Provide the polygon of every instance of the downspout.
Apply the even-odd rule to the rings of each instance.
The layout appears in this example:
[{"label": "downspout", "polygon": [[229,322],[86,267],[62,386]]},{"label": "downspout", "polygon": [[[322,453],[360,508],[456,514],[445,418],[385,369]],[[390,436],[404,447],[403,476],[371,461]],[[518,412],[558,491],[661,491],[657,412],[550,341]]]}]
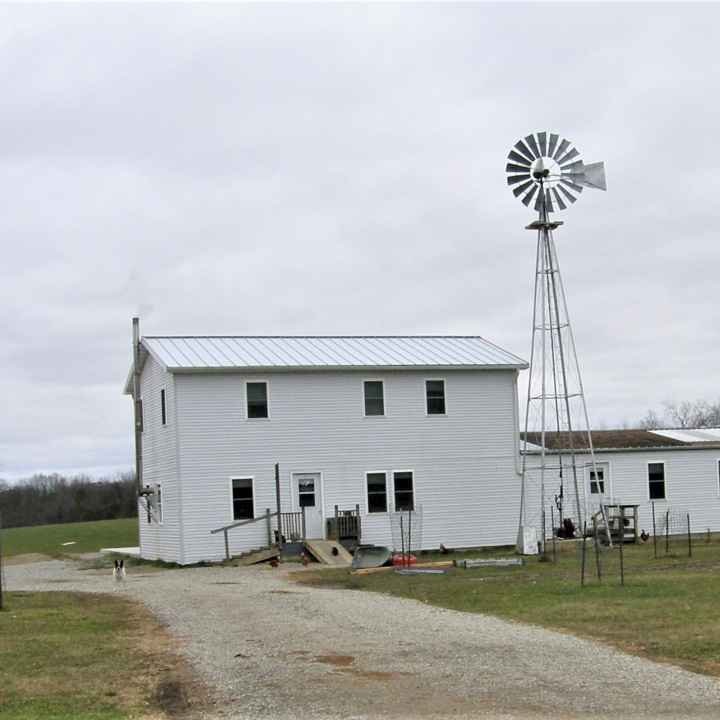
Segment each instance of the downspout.
[{"label": "downspout", "polygon": [[522,468],[520,462],[520,433],[519,424],[518,389],[517,385],[519,380],[519,372],[517,369],[514,374],[513,389],[513,417],[514,429],[513,433],[514,439],[514,459],[515,471],[518,476],[522,476]]}]

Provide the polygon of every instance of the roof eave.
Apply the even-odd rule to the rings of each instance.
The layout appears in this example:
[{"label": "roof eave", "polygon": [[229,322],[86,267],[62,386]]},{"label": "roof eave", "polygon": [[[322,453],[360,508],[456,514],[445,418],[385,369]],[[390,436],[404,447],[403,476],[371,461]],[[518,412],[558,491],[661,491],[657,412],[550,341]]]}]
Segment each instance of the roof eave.
[{"label": "roof eave", "polygon": [[167,366],[166,370],[171,373],[184,374],[250,373],[271,372],[307,372],[340,371],[385,372],[417,370],[431,372],[437,372],[467,370],[479,371],[486,370],[523,370],[528,368],[527,364],[502,364],[498,365],[300,365],[296,366],[280,365],[249,366],[243,365],[233,366],[209,367]]},{"label": "roof eave", "polygon": [[[662,451],[666,452],[670,451],[699,450],[720,449],[720,443],[709,443],[693,444],[689,443],[682,445],[650,446],[619,447],[609,448],[593,448],[593,453],[597,454],[604,453],[635,452]],[[557,449],[545,448],[545,454],[569,454],[572,451],[568,448],[559,450]],[[579,455],[590,454],[589,448],[574,448],[572,452]],[[536,450],[530,450],[525,453],[521,450],[521,454],[536,455],[541,454],[541,449]]]}]

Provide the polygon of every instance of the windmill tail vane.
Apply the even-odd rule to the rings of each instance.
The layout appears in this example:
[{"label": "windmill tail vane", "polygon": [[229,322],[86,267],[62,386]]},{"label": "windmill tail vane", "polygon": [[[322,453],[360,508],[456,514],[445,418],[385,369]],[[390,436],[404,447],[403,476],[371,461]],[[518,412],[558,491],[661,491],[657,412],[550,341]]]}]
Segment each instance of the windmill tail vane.
[{"label": "windmill tail vane", "polygon": [[[540,218],[526,227],[538,232],[533,305],[533,322],[522,465],[518,550],[524,553],[534,553],[543,548],[549,533],[553,537],[564,524],[582,533],[590,511],[604,516],[604,498],[588,498],[589,477],[598,477],[585,397],[565,292],[552,231],[564,223],[550,219],[549,215],[570,208],[586,188],[606,190],[605,168],[602,162],[584,163],[577,148],[568,140],[555,133],[537,132],[520,139],[510,150],[506,167],[507,183],[514,195],[527,207],[532,203]],[[559,527],[547,528],[546,505],[558,506],[559,515],[551,511],[549,517],[557,518]],[[529,448],[528,435],[533,432],[533,443]]]}]

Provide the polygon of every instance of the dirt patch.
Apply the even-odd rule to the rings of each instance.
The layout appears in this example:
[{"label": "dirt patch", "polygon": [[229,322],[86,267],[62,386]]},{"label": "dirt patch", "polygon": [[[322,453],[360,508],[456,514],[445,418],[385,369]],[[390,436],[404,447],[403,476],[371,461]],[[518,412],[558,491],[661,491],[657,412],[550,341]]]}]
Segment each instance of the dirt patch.
[{"label": "dirt patch", "polygon": [[143,606],[133,602],[133,633],[142,658],[136,675],[139,679],[136,692],[140,692],[147,700],[146,704],[158,711],[161,717],[195,717],[202,714],[212,703],[208,688],[197,679],[197,675],[187,661],[181,654],[181,642],[159,623],[152,613]]},{"label": "dirt patch", "polygon": [[355,659],[354,656],[330,654],[324,655],[314,656],[311,661],[326,664],[336,667],[347,667],[353,663]]},{"label": "dirt patch", "polygon": [[167,680],[163,680],[157,684],[154,694],[155,703],[159,706],[162,711],[171,716],[175,716],[187,712],[191,705],[186,687],[180,679],[174,678]]}]

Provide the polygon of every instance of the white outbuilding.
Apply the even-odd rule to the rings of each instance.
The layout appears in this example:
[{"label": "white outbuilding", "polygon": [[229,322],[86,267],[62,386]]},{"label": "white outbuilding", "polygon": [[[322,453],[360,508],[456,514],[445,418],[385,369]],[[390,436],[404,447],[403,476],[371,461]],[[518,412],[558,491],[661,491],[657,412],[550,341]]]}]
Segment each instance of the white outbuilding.
[{"label": "white outbuilding", "polygon": [[227,533],[231,555],[268,545],[277,526],[267,518],[279,508],[285,515],[283,534],[303,517],[305,538],[325,538],[339,516],[357,517],[361,543],[390,544],[392,512],[413,508],[422,514],[422,548],[514,544],[516,535],[519,488],[519,455],[517,379],[526,362],[479,336],[347,337],[150,337],[137,340],[137,378],[131,373],[124,390],[137,398],[141,470],[140,543],[142,557],[186,564],[225,558],[224,534],[210,531],[240,522]]},{"label": "white outbuilding", "polygon": [[[587,518],[597,511],[600,505],[638,505],[639,529],[653,534],[653,508],[656,524],[662,526],[669,512],[675,517],[684,517],[689,514],[693,532],[720,531],[720,428],[696,429],[618,430],[601,430],[592,432],[595,461],[594,471],[588,454],[582,450],[588,446],[586,433],[575,432],[571,439],[567,433],[545,433],[545,450],[557,460],[559,454],[567,458],[572,447],[578,456],[578,463],[583,469],[579,489]],[[545,478],[545,499],[546,527],[549,531],[550,507],[557,519],[557,499],[560,493],[560,479],[556,471]],[[528,433],[529,453],[535,456],[539,453],[542,440],[540,433]],[[563,480],[565,503],[573,496],[567,471]],[[540,514],[536,510],[534,517],[539,530]],[[685,527],[678,524],[677,532],[685,531]]]}]

